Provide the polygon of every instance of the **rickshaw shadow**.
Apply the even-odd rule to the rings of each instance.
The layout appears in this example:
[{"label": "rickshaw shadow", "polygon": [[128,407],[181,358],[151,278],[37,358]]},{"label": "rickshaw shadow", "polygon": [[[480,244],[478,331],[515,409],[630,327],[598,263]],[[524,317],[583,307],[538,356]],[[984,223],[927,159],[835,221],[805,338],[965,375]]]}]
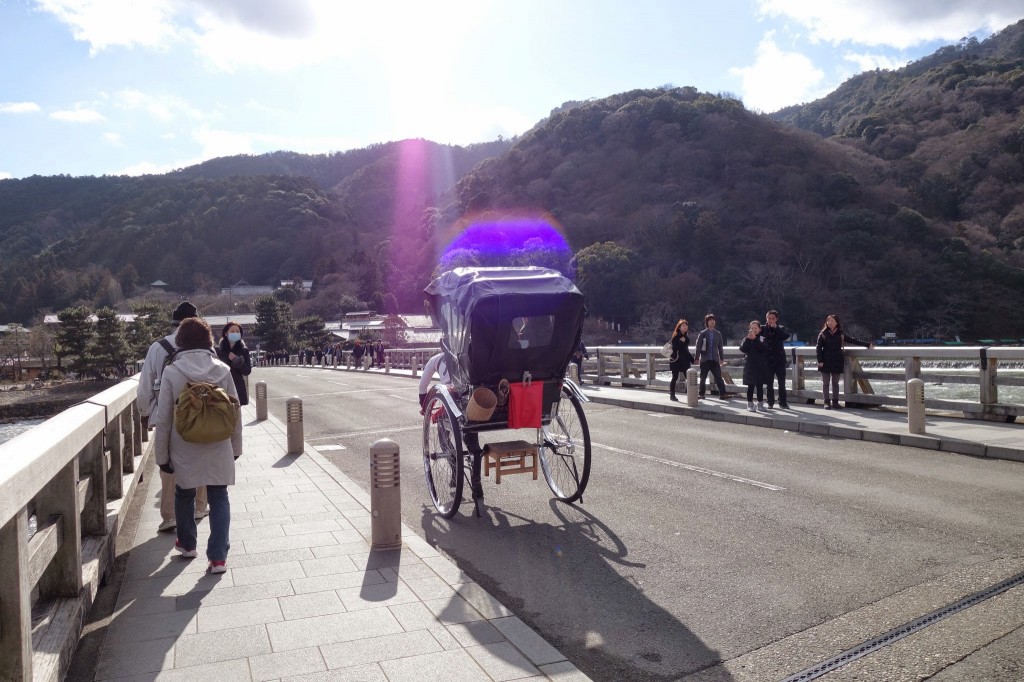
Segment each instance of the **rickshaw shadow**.
[{"label": "rickshaw shadow", "polygon": [[[722,660],[720,653],[708,646],[678,618],[647,596],[644,583],[647,565],[629,558],[629,548],[608,524],[584,508],[551,500],[551,510],[558,524],[534,520],[497,506],[485,505],[482,518],[466,524],[464,517],[451,521],[439,517],[431,506],[423,507],[422,526],[427,541],[451,557],[458,567],[541,635],[584,672],[597,680],[672,680],[711,667]],[[708,680],[733,680],[730,674],[718,668]]]}]

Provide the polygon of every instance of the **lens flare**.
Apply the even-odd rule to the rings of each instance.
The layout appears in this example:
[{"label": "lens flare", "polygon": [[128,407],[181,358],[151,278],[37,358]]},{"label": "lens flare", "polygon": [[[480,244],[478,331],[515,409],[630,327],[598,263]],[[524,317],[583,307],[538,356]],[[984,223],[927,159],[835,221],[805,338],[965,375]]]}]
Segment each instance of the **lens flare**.
[{"label": "lens flare", "polygon": [[453,234],[442,251],[438,259],[438,270],[443,271],[462,266],[520,266],[535,265],[555,269],[572,278],[571,265],[573,253],[558,222],[550,215],[518,212],[496,216],[492,213],[461,219],[453,228]]}]

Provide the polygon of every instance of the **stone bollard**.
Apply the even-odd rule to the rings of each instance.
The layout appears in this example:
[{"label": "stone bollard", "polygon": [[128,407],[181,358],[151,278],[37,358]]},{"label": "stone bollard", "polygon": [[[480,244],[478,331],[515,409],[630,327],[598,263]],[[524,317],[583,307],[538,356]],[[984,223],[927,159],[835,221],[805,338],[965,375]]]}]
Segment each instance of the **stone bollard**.
[{"label": "stone bollard", "polygon": [[369,355],[364,355],[362,362],[364,372],[368,370],[371,364],[372,360]]},{"label": "stone bollard", "polygon": [[352,368],[353,358],[350,352],[346,357],[346,370],[351,370]]},{"label": "stone bollard", "polygon": [[694,367],[690,367],[686,372],[686,387],[687,405],[690,407],[696,407],[698,403],[699,371]]},{"label": "stone bollard", "polygon": [[258,381],[255,388],[256,402],[256,417],[258,421],[266,420],[268,416],[267,401],[267,387],[265,381]]},{"label": "stone bollard", "polygon": [[410,364],[412,377],[415,378],[418,376],[418,367],[419,369],[418,357],[414,355],[411,359]]},{"label": "stone bollard", "polygon": [[389,439],[380,439],[371,446],[371,485],[370,498],[372,549],[387,549],[401,546],[400,452],[398,444]]},{"label": "stone bollard", "polygon": [[926,430],[925,421],[924,388],[924,382],[920,379],[915,378],[907,381],[906,393],[907,403],[909,432],[913,434],[924,434]]},{"label": "stone bollard", "polygon": [[391,355],[389,354],[385,356],[385,365],[384,370],[385,374],[389,374],[391,367]]},{"label": "stone bollard", "polygon": [[287,438],[288,454],[302,454],[304,450],[303,445],[304,436],[303,429],[302,400],[299,396],[292,396],[286,400],[287,426]]},{"label": "stone bollard", "polygon": [[570,380],[579,385],[579,369],[575,362],[569,362],[569,376]]}]

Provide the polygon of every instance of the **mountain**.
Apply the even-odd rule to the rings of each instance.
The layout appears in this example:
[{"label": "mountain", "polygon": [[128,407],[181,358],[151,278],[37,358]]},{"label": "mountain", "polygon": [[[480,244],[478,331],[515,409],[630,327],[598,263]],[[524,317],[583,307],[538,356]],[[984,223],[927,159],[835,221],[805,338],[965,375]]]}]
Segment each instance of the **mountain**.
[{"label": "mountain", "polygon": [[[217,159],[161,176],[134,178],[34,178],[0,181],[0,284],[8,293],[0,317],[26,321],[42,307],[57,309],[75,302],[111,305],[141,282],[163,279],[179,291],[212,290],[240,279],[259,284],[301,275],[315,280],[313,299],[299,302],[304,311],[331,316],[343,298],[351,306],[364,301],[382,310],[416,308],[444,245],[469,216],[488,223],[534,211],[556,218],[576,256],[571,262],[540,256],[578,278],[592,314],[654,330],[681,316],[696,322],[713,310],[731,337],[773,307],[806,338],[819,328],[826,314],[836,312],[858,333],[976,338],[1024,336],[1024,320],[1016,310],[1024,285],[1024,24],[1017,24],[984,41],[965,41],[898,70],[861,73],[821,100],[768,115],[747,112],[740,101],[686,87],[635,90],[592,101],[564,103],[520,138],[460,149],[414,139],[331,155],[272,154]],[[522,244],[511,244],[512,257],[462,247],[444,263],[494,263],[523,258]]]}]

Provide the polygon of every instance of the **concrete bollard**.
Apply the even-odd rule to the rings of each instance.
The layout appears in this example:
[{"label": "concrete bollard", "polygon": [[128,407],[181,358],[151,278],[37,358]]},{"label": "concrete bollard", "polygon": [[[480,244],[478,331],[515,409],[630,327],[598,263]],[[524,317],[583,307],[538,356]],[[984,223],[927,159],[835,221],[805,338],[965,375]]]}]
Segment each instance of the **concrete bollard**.
[{"label": "concrete bollard", "polygon": [[924,382],[920,379],[915,378],[908,381],[906,389],[907,395],[908,422],[909,432],[915,434],[924,434],[926,430],[925,421],[924,388]]},{"label": "concrete bollard", "polygon": [[255,388],[256,400],[256,417],[258,421],[262,421],[268,419],[267,396],[267,387],[265,381],[258,381]]},{"label": "concrete bollard", "polygon": [[371,446],[371,485],[370,498],[372,549],[387,549],[401,546],[400,450],[398,444],[389,439],[380,439]]},{"label": "concrete bollard", "polygon": [[346,357],[346,370],[351,370],[352,368],[353,358],[350,352]]},{"label": "concrete bollard", "polygon": [[575,362],[569,362],[569,376],[570,380],[579,385],[579,369]]},{"label": "concrete bollard", "polygon": [[418,372],[419,366],[418,359],[416,356],[412,356],[410,365],[412,377],[415,378],[418,376]]},{"label": "concrete bollard", "polygon": [[699,371],[694,367],[690,367],[686,372],[686,387],[687,405],[690,407],[696,407],[698,403]]},{"label": "concrete bollard", "polygon": [[391,358],[390,354],[389,354],[385,356],[385,365],[384,370],[385,374],[389,374],[390,373],[391,365]]},{"label": "concrete bollard", "polygon": [[371,364],[372,360],[369,355],[364,355],[362,360],[363,370],[366,371],[368,370]]},{"label": "concrete bollard", "polygon": [[303,426],[302,399],[297,396],[292,396],[286,400],[287,426],[287,438],[288,454],[302,454],[304,450],[303,445],[304,437]]}]

